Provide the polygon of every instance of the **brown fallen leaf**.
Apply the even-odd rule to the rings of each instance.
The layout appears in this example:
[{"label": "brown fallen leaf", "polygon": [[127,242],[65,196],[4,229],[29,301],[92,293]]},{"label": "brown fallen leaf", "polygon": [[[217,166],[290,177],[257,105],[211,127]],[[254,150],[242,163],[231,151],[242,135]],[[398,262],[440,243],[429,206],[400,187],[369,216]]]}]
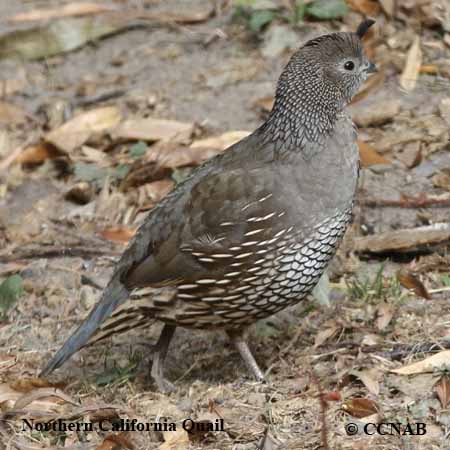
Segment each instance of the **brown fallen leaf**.
[{"label": "brown fallen leaf", "polygon": [[324,329],[318,332],[315,338],[314,345],[315,349],[316,348],[320,346],[333,336],[339,331],[340,327],[339,325],[333,322],[331,322]]},{"label": "brown fallen leaf", "polygon": [[421,361],[416,362],[402,367],[397,369],[392,369],[391,372],[396,373],[402,375],[408,375],[424,373],[433,372],[438,370],[442,370],[446,367],[450,366],[450,350],[445,350],[431,356]]},{"label": "brown fallen leaf", "polygon": [[189,439],[188,434],[181,426],[175,431],[168,431],[163,433],[165,442],[156,448],[156,450],[188,450],[189,446]]},{"label": "brown fallen leaf", "polygon": [[407,268],[401,268],[397,273],[397,278],[401,285],[408,289],[413,291],[417,296],[424,298],[428,300],[431,299],[430,295],[425,287],[421,281]]},{"label": "brown fallen leaf", "polygon": [[[213,148],[211,145],[205,145],[201,142],[197,146],[187,148],[183,146],[169,142],[162,142],[157,143],[152,146],[152,151],[147,153],[144,163],[150,163],[156,165],[153,170],[165,168],[173,169],[188,166],[195,166],[220,153],[226,148],[228,144],[236,142],[237,138],[227,142],[224,140],[220,145],[218,140]],[[150,181],[148,175],[149,170],[144,168],[144,174],[147,174],[147,182]],[[163,172],[159,178],[151,177],[154,180],[168,176]],[[127,186],[131,186],[134,183],[126,183]],[[130,171],[130,176],[133,171],[133,167]]]},{"label": "brown fallen leaf", "polygon": [[55,388],[38,388],[26,393],[21,396],[15,403],[13,408],[19,410],[24,408],[34,402],[41,399],[54,399],[54,404],[63,403],[69,403],[73,405],[78,405],[78,403],[69,396],[59,389]]},{"label": "brown fallen leaf", "polygon": [[190,146],[191,149],[219,149],[223,150],[248,136],[252,132],[246,131],[229,131],[217,136],[194,141]]},{"label": "brown fallen leaf", "polygon": [[19,164],[28,165],[38,165],[43,163],[47,160],[55,158],[61,156],[61,152],[54,147],[50,144],[43,142],[37,144],[26,147],[17,157],[14,162]]},{"label": "brown fallen leaf", "polygon": [[148,118],[142,119],[129,119],[119,124],[111,133],[114,138],[137,140],[153,142],[158,141],[185,142],[189,140],[194,130],[194,124],[172,120]]},{"label": "brown fallen leaf", "polygon": [[[10,354],[0,353],[0,371],[4,371],[9,368],[14,366],[17,362],[17,356],[15,355]],[[16,272],[15,267],[12,267],[13,271],[12,273],[16,273],[18,271],[22,270],[23,266],[17,265],[17,270]],[[9,275],[9,273],[7,272],[3,272],[3,270],[1,276],[5,275]]]},{"label": "brown fallen leaf", "polygon": [[431,245],[439,244],[445,242],[450,241],[450,224],[446,223],[435,223],[437,224],[410,229],[406,229],[391,231],[375,235],[360,237],[355,237],[353,241],[353,247],[356,252],[361,253],[369,253],[404,252],[426,248]]},{"label": "brown fallen leaf", "polygon": [[450,378],[446,375],[445,375],[436,383],[435,387],[435,391],[437,396],[441,403],[443,409],[446,409],[450,401]]},{"label": "brown fallen leaf", "polygon": [[107,12],[114,11],[118,9],[112,5],[103,5],[91,2],[74,2],[57,8],[41,9],[37,9],[22,13],[19,13],[7,19],[8,22],[12,23],[48,20],[67,17],[88,15],[92,15]]},{"label": "brown fallen leaf", "polygon": [[387,16],[390,17],[394,16],[395,10],[395,0],[378,0],[382,9]]},{"label": "brown fallen leaf", "polygon": [[18,392],[27,393],[35,389],[40,388],[52,388],[63,389],[67,384],[63,382],[55,383],[50,382],[45,379],[41,378],[22,378],[10,383],[11,388]]},{"label": "brown fallen leaf", "polygon": [[173,188],[175,184],[172,180],[166,179],[144,184],[138,188],[139,196],[141,200],[141,205],[139,209],[141,211],[149,209],[164,198]]},{"label": "brown fallen leaf", "polygon": [[377,16],[380,12],[380,5],[376,1],[372,0],[346,0],[349,7],[356,11],[368,16],[373,17]]},{"label": "brown fallen leaf", "polygon": [[440,188],[450,191],[450,175],[446,173],[442,172],[439,172],[432,177],[432,181],[434,186]]},{"label": "brown fallen leaf", "polygon": [[425,65],[421,65],[419,71],[419,73],[424,74],[437,75],[439,72],[439,68],[437,65],[433,64],[429,64]]},{"label": "brown fallen leaf", "polygon": [[353,398],[353,399],[346,400],[342,406],[343,410],[354,417],[358,418],[362,418],[370,415],[379,413],[380,409],[376,402],[370,399],[366,398]]},{"label": "brown fallen leaf", "polygon": [[2,101],[0,101],[0,124],[10,125],[24,123],[27,119],[27,115],[25,111],[21,108],[13,104]]},{"label": "brown fallen leaf", "polygon": [[384,302],[378,306],[376,323],[378,330],[382,331],[383,330],[388,326],[392,319],[394,312],[394,310],[392,306]]},{"label": "brown fallen leaf", "polygon": [[366,143],[358,139],[358,144],[361,163],[362,167],[368,167],[376,165],[387,165],[391,164],[391,161],[378,153],[373,147]]},{"label": "brown fallen leaf", "polygon": [[103,238],[111,241],[121,243],[126,245],[134,235],[136,230],[123,227],[117,227],[115,228],[111,228],[103,230],[99,233]]},{"label": "brown fallen leaf", "polygon": [[121,119],[121,113],[117,107],[111,106],[98,108],[82,113],[65,123],[61,126],[51,131],[45,135],[44,139],[52,144],[59,149],[67,153],[71,152],[85,143],[94,133],[103,132],[109,129],[116,127],[119,123]]},{"label": "brown fallen leaf", "polygon": [[129,439],[126,432],[124,432],[117,434],[111,434],[107,435],[101,444],[97,446],[95,450],[135,450],[135,447]]},{"label": "brown fallen leaf", "polygon": [[140,11],[130,13],[137,19],[149,20],[153,20],[159,22],[173,23],[180,24],[192,24],[190,25],[201,23],[206,21],[210,18],[215,14],[215,9],[213,5],[210,7],[204,7],[198,11],[179,12],[175,13],[174,12],[160,13],[148,13]]},{"label": "brown fallen leaf", "polygon": [[404,69],[400,77],[400,83],[401,87],[407,91],[411,91],[415,88],[422,63],[422,52],[420,46],[421,42],[419,36],[415,36],[414,40],[408,52]]},{"label": "brown fallen leaf", "polygon": [[268,96],[257,99],[254,103],[254,106],[258,107],[256,108],[260,108],[265,112],[269,112],[272,110],[274,103],[274,97],[272,96]]},{"label": "brown fallen leaf", "polygon": [[382,373],[378,370],[374,368],[370,369],[358,370],[353,370],[348,373],[357,378],[361,381],[371,394],[378,395],[380,391],[380,387],[379,383]]}]

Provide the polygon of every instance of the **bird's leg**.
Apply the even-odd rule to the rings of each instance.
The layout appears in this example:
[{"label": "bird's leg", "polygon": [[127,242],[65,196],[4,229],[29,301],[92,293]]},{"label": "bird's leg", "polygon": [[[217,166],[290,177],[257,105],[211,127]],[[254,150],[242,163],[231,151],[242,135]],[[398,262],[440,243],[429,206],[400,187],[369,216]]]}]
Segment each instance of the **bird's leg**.
[{"label": "bird's leg", "polygon": [[248,368],[254,375],[257,380],[260,381],[264,380],[264,376],[252,354],[244,338],[242,331],[227,331],[227,334],[232,342],[236,347]]},{"label": "bird's leg", "polygon": [[164,364],[168,349],[176,328],[177,326],[165,324],[155,347],[151,369],[151,375],[160,391],[166,393],[171,392],[175,390],[175,386],[164,378],[163,371],[164,373]]}]

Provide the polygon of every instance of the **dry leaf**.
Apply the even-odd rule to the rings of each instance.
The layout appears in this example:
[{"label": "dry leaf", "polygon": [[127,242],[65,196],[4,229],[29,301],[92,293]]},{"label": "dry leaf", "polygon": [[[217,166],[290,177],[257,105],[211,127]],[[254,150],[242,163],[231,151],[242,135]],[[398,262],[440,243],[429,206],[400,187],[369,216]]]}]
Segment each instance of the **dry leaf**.
[{"label": "dry leaf", "polygon": [[391,161],[380,154],[368,144],[362,141],[358,140],[359,151],[361,162],[362,167],[368,167],[376,165],[386,165],[391,164]]},{"label": "dry leaf", "polygon": [[104,152],[95,148],[89,146],[83,145],[81,148],[81,153],[83,157],[79,158],[81,160],[85,162],[89,162],[98,163],[102,165],[107,165],[108,159],[108,155]]},{"label": "dry leaf", "polygon": [[104,440],[95,450],[135,450],[134,446],[128,438],[126,431],[118,434],[111,434],[106,436]]},{"label": "dry leaf", "polygon": [[123,244],[127,244],[134,235],[136,230],[123,227],[118,227],[114,228],[111,228],[103,230],[99,234],[105,239]]},{"label": "dry leaf", "polygon": [[169,192],[171,192],[174,186],[174,181],[167,179],[146,183],[138,188],[139,198],[142,199],[140,204],[142,205],[139,209],[140,211],[149,209],[164,198]]},{"label": "dry leaf", "polygon": [[121,113],[117,107],[101,107],[80,114],[54,130],[51,131],[45,135],[45,140],[51,143],[65,152],[69,153],[86,142],[94,133],[105,131],[118,125],[121,119]]},{"label": "dry leaf", "polygon": [[27,119],[27,115],[23,109],[13,104],[1,101],[0,102],[0,124],[10,125],[15,124],[19,124],[25,122]]},{"label": "dry leaf", "polygon": [[0,405],[4,406],[11,402],[11,406],[12,408],[14,402],[22,395],[10,387],[7,383],[4,383],[0,384]]},{"label": "dry leaf", "polygon": [[411,271],[406,268],[401,268],[397,273],[397,278],[401,285],[408,289],[413,291],[416,295],[429,300],[431,298],[427,290],[423,284]]},{"label": "dry leaf", "polygon": [[7,19],[10,23],[19,22],[28,22],[33,21],[48,20],[67,17],[75,16],[92,15],[101,13],[114,11],[117,9],[112,5],[102,5],[97,3],[87,2],[75,2],[56,8],[42,9],[38,9],[23,13],[19,13]]},{"label": "dry leaf", "polygon": [[373,400],[366,398],[353,398],[353,399],[346,400],[342,406],[343,410],[354,417],[361,418],[375,414],[379,413],[380,410],[377,404]]},{"label": "dry leaf", "polygon": [[[17,356],[8,354],[0,353],[0,371],[3,371],[15,365],[17,361]],[[10,273],[2,271],[1,276],[7,275]],[[20,265],[17,266],[17,271],[23,270],[21,269],[24,267],[20,267]],[[12,268],[13,269],[13,273],[17,272],[14,264]]]},{"label": "dry leaf", "polygon": [[46,160],[55,158],[62,155],[61,153],[51,145],[44,142],[42,142],[35,145],[32,145],[24,149],[18,156],[15,160],[15,162],[20,164],[27,165],[36,165],[44,163]]},{"label": "dry leaf", "polygon": [[380,338],[378,335],[374,334],[366,334],[363,338],[361,342],[362,345],[365,346],[373,346],[379,344]]},{"label": "dry leaf", "polygon": [[22,409],[37,400],[55,398],[52,403],[61,403],[59,400],[63,402],[69,403],[73,405],[78,405],[78,403],[69,396],[59,389],[55,388],[38,388],[24,394],[15,402],[13,409]]},{"label": "dry leaf", "polygon": [[189,446],[189,440],[188,433],[180,426],[176,431],[172,431],[164,432],[164,436],[165,442],[156,448],[156,450],[188,450]]},{"label": "dry leaf", "polygon": [[422,54],[420,46],[420,36],[416,36],[408,52],[405,66],[400,78],[400,84],[402,88],[408,91],[413,91],[416,85],[417,80],[422,62]]},{"label": "dry leaf", "polygon": [[392,319],[394,311],[394,309],[388,304],[384,302],[379,305],[379,306],[377,310],[377,317],[376,321],[377,327],[380,331],[385,329],[389,324]]},{"label": "dry leaf", "polygon": [[388,17],[392,17],[394,15],[395,11],[395,0],[378,0],[384,12]]},{"label": "dry leaf", "polygon": [[0,34],[0,58],[11,58],[23,60],[37,60],[74,50],[128,26],[129,22],[123,16],[111,17],[86,17],[68,18],[57,20],[51,20],[43,24],[38,24],[32,27],[21,27],[21,29],[13,29],[8,32]]},{"label": "dry leaf", "polygon": [[354,376],[360,380],[365,386],[371,394],[375,395],[379,395],[380,389],[379,380],[382,374],[379,370],[372,368],[374,369],[357,370],[353,370],[348,373]]},{"label": "dry leaf", "polygon": [[391,370],[391,372],[403,375],[419,374],[422,373],[432,372],[450,367],[450,350],[445,350],[431,356],[421,361],[401,367],[401,368]]},{"label": "dry leaf", "polygon": [[185,142],[190,139],[194,129],[194,124],[171,120],[148,118],[142,119],[131,119],[123,122],[112,132],[113,138],[117,138],[147,141],[152,142],[162,140],[162,141]]},{"label": "dry leaf", "polygon": [[361,252],[380,253],[396,251],[402,252],[428,246],[434,244],[438,244],[450,240],[450,224],[446,223],[437,223],[427,226],[419,227],[412,229],[406,229],[391,231],[375,235],[360,237],[355,237],[353,242],[355,252]]},{"label": "dry leaf", "polygon": [[138,11],[135,13],[131,13],[131,18],[141,19],[146,20],[153,20],[159,22],[164,22],[182,24],[195,24],[204,22],[214,15],[215,11],[214,5],[211,5],[211,7],[204,7],[197,11],[191,11],[184,13],[175,13],[171,12],[163,13],[149,13]]},{"label": "dry leaf", "polygon": [[326,328],[318,332],[315,338],[314,347],[316,348],[320,346],[327,340],[336,334],[340,328],[336,323],[332,324]]},{"label": "dry leaf", "polygon": [[272,96],[268,96],[257,99],[254,103],[254,107],[255,106],[262,109],[262,110],[266,112],[270,112],[272,110],[274,103],[274,97]]},{"label": "dry leaf", "polygon": [[347,4],[354,10],[368,16],[373,17],[378,15],[380,11],[380,5],[376,1],[372,0],[346,0]]},{"label": "dry leaf", "polygon": [[432,177],[432,181],[434,186],[440,188],[450,191],[450,175],[447,174],[443,172],[439,172]]},{"label": "dry leaf", "polygon": [[52,383],[42,378],[25,378],[15,381],[10,384],[11,388],[19,392],[26,393],[38,388],[54,388],[61,389],[65,387],[67,384],[62,382],[58,383]]},{"label": "dry leaf", "polygon": [[421,65],[419,72],[422,74],[424,74],[437,75],[439,72],[439,68],[437,65],[433,64],[430,64],[426,65]]},{"label": "dry leaf", "polygon": [[195,149],[219,149],[223,150],[227,148],[251,134],[250,132],[246,131],[230,131],[217,136],[203,139],[195,141],[191,144],[190,148]]},{"label": "dry leaf", "polygon": [[435,386],[435,388],[436,394],[440,401],[442,406],[442,408],[446,409],[450,401],[450,380],[448,376],[443,376],[438,382]]}]

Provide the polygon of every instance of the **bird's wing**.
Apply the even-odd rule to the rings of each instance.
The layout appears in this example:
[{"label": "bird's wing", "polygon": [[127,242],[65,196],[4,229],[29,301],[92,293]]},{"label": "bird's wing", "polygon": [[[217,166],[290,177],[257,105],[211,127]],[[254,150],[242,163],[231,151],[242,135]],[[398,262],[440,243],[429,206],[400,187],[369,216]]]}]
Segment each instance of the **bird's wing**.
[{"label": "bird's wing", "polygon": [[[296,168],[288,165],[263,164],[254,168],[242,167],[208,174],[192,187],[184,200],[166,211],[160,213],[155,236],[163,236],[150,242],[147,256],[134,265],[126,276],[124,282],[128,288],[186,283],[221,274],[228,269],[232,258],[236,257],[250,265],[259,256],[254,250],[257,243],[264,243],[291,225],[299,225],[306,235],[310,229],[324,218],[332,216],[335,205],[319,199],[312,204],[312,196],[317,193],[317,186],[313,189],[306,178],[304,184],[295,174]],[[157,229],[165,229],[164,237]]]}]

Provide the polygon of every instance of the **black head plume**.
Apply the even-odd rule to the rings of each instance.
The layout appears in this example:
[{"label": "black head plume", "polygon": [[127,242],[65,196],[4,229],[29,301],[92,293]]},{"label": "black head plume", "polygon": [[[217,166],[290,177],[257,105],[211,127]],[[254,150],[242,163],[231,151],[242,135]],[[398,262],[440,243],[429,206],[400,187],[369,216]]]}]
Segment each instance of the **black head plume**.
[{"label": "black head plume", "polygon": [[358,27],[356,31],[356,35],[358,35],[361,40],[363,37],[371,26],[375,23],[375,21],[371,19],[367,19],[362,22],[361,23]]}]

